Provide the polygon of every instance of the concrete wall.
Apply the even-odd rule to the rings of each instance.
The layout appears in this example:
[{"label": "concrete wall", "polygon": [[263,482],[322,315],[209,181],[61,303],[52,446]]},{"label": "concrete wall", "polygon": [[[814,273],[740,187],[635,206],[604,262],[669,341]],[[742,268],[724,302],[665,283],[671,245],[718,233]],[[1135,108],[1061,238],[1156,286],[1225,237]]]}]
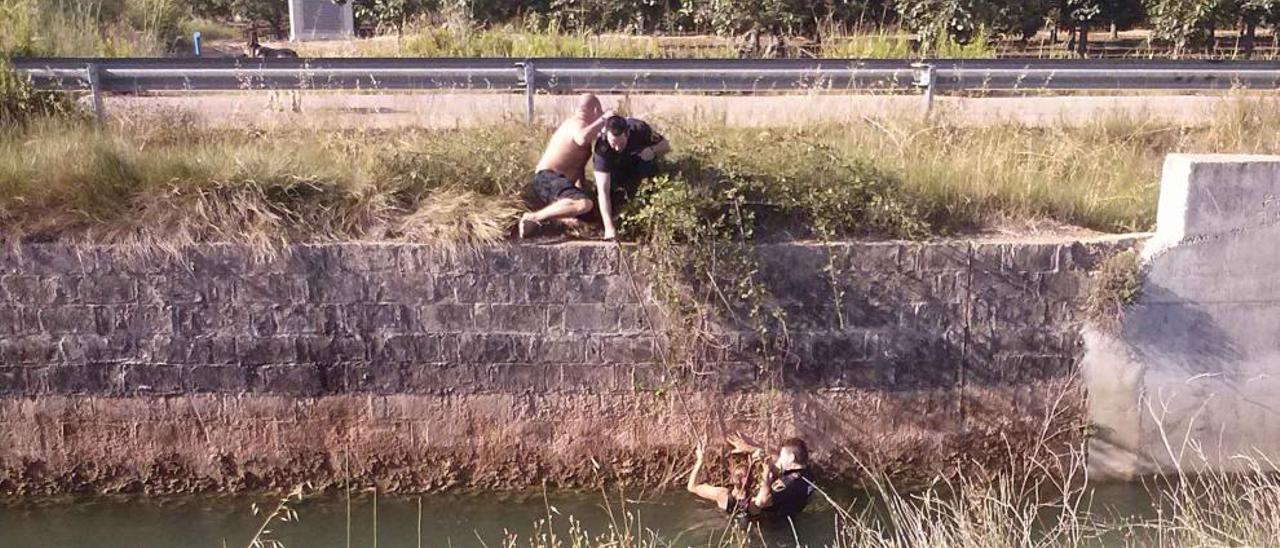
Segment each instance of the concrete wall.
[{"label": "concrete wall", "polygon": [[1248,471],[1257,463],[1270,470],[1280,459],[1280,275],[1280,157],[1172,155],[1165,162],[1156,235],[1144,248],[1144,281],[1141,299],[1127,311],[1120,333],[1089,332],[1084,368],[1090,399],[1090,419],[1098,426],[1089,461],[1096,477],[1130,478],[1138,475],[1200,470]]},{"label": "concrete wall", "polygon": [[[831,476],[852,476],[852,455],[904,478],[922,478],[959,459],[999,462],[1041,432],[1047,415],[1068,430],[1081,419],[1076,366],[1082,348],[1077,311],[1087,271],[1104,255],[1134,242],[1119,239],[1094,242],[781,245],[761,246],[762,277],[788,313],[789,346],[773,360],[762,360],[748,331],[721,320],[715,340],[694,350],[692,361],[671,367],[648,320],[660,312],[638,267],[611,245],[496,246],[465,254],[401,244],[297,245],[278,257],[256,261],[249,249],[228,245],[196,246],[164,259],[140,259],[116,248],[31,245],[0,251],[0,492],[232,490],[287,486],[305,479],[322,486],[344,477],[393,489],[551,485],[580,485],[604,478],[670,482],[684,468],[693,439],[740,429],[771,439],[799,433],[812,441],[819,462]],[[836,265],[839,299],[824,270],[829,258]]]}]

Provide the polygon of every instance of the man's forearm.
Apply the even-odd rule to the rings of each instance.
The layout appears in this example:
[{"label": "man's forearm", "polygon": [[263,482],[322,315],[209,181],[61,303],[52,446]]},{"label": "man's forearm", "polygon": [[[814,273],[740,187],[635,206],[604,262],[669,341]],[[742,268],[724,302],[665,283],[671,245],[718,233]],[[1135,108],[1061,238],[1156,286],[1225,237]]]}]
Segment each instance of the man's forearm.
[{"label": "man's forearm", "polygon": [[668,140],[664,138],[659,143],[655,144],[650,147],[653,152],[654,156],[657,157],[664,155],[671,150],[671,146]]},{"label": "man's forearm", "polygon": [[606,118],[602,116],[595,121],[583,128],[575,137],[575,143],[580,146],[585,146],[595,140],[599,133],[605,124]]},{"label": "man's forearm", "polygon": [[606,238],[615,234],[615,229],[612,217],[612,211],[610,195],[610,188],[611,184],[610,175],[606,173],[597,171],[595,177],[601,218],[603,222]]}]

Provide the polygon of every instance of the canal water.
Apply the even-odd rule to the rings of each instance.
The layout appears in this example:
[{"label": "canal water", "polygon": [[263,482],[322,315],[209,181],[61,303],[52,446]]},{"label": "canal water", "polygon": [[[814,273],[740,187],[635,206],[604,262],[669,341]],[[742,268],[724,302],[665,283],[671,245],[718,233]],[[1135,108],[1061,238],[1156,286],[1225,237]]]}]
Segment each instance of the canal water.
[{"label": "canal water", "polygon": [[[708,504],[701,503],[685,493],[673,491],[636,500],[617,493],[502,494],[375,497],[366,492],[349,498],[342,494],[313,497],[292,505],[299,520],[272,524],[269,537],[291,548],[457,546],[503,547],[507,539],[518,535],[522,547],[542,531],[536,524],[549,516],[561,536],[570,528],[570,517],[591,535],[605,534],[612,527],[643,535],[657,535],[676,546],[716,546],[725,535],[750,534],[753,546],[824,546],[833,542],[835,515],[832,505],[816,494],[807,511],[793,523],[745,530]],[[262,509],[269,513],[279,499],[270,497],[104,498],[12,501],[0,506],[0,548],[56,548],[245,547],[263,522]],[[1093,487],[1093,509],[1116,518],[1152,516],[1152,499],[1145,487],[1135,484]],[[876,511],[869,496],[859,491],[838,491],[830,495],[841,505]]]}]

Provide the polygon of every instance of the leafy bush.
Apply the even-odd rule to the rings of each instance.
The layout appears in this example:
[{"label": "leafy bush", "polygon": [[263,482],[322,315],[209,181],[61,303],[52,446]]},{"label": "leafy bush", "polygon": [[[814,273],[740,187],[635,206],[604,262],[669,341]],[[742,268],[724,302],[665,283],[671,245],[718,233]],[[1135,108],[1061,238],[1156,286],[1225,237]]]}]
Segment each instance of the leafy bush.
[{"label": "leafy bush", "polygon": [[69,116],[76,112],[75,106],[68,95],[56,92],[36,90],[32,85],[29,78],[15,71],[0,57],[0,127],[9,132],[26,125],[34,119],[57,116]]}]

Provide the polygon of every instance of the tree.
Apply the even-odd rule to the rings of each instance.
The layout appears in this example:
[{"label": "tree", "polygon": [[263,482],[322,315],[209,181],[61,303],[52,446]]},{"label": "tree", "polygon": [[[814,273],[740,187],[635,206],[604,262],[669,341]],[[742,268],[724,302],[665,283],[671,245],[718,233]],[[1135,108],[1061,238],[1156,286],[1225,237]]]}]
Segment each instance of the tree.
[{"label": "tree", "polygon": [[265,23],[269,26],[277,37],[285,34],[288,18],[288,0],[232,0],[231,7],[232,12],[237,16],[256,25],[260,22]]},{"label": "tree", "polygon": [[1206,44],[1211,48],[1217,24],[1229,13],[1240,0],[1146,0],[1146,6],[1153,32],[1153,39],[1169,42],[1173,47],[1175,56],[1179,55],[1188,48],[1201,44]]}]

